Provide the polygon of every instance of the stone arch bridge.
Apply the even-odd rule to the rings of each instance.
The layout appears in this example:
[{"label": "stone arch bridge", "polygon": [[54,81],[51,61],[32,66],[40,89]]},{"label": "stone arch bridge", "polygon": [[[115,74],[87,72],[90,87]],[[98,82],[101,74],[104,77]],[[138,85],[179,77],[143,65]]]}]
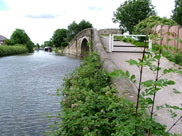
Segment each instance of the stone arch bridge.
[{"label": "stone arch bridge", "polygon": [[[81,57],[85,56],[87,52],[91,51],[89,44],[90,45],[91,45],[91,41],[93,42],[96,37],[99,37],[99,35],[112,34],[116,34],[120,33],[120,30],[118,29],[102,29],[98,31],[96,29],[92,28],[87,28],[89,29],[85,29],[76,35],[70,42],[68,46],[64,49],[63,53],[65,54],[72,55],[76,56]],[[93,47],[95,45],[94,43]]]},{"label": "stone arch bridge", "polygon": [[[63,50],[63,54],[68,55],[82,57],[84,57],[85,53],[91,51],[91,46],[88,46],[90,42],[92,42],[92,46],[94,51],[97,52],[100,57],[104,69],[105,69],[109,72],[111,72],[115,70],[115,69],[119,69],[117,65],[114,63],[113,62],[109,56],[102,42],[101,37],[105,35],[112,34],[119,34],[121,33],[119,29],[105,29],[97,30],[93,28],[88,28],[90,29],[86,29],[77,34],[70,42],[68,46]],[[118,95],[120,96],[124,95],[129,99],[135,101],[136,99],[136,94],[134,94],[133,87],[133,85],[127,79],[121,78],[123,79],[113,79],[113,83],[115,84],[117,89],[118,89],[119,93]]]}]

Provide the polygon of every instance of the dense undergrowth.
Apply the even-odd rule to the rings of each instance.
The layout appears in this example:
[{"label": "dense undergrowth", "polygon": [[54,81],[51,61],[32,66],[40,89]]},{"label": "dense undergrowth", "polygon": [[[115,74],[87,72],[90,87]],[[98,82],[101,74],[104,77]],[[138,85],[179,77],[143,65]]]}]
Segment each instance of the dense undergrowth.
[{"label": "dense undergrowth", "polygon": [[60,97],[63,97],[61,104],[62,110],[58,113],[57,117],[57,121],[54,122],[54,125],[51,125],[52,130],[50,130],[47,134],[51,136],[135,136],[145,136],[150,128],[152,134],[159,136],[168,136],[169,134],[165,133],[165,127],[151,119],[146,113],[145,108],[140,108],[143,110],[139,110],[136,117],[135,108],[136,104],[123,98],[117,97],[117,91],[111,82],[111,79],[109,75],[101,66],[99,56],[94,53],[85,59],[84,59],[82,65],[74,71],[71,75],[64,79],[65,81],[63,86],[64,88],[60,93],[58,89],[57,95]]},{"label": "dense undergrowth", "polygon": [[7,46],[5,44],[4,46],[0,46],[0,57],[14,55],[25,53],[28,53],[29,52],[26,46],[22,45]]},{"label": "dense undergrowth", "polygon": [[[174,47],[170,46],[168,46],[168,47],[164,45],[164,46],[166,49],[162,52],[164,57],[165,57],[170,61],[174,62],[174,63],[179,65],[182,66],[182,52],[181,51],[177,51]],[[154,44],[152,45],[153,51],[159,50],[158,47],[158,45],[156,44]]]}]

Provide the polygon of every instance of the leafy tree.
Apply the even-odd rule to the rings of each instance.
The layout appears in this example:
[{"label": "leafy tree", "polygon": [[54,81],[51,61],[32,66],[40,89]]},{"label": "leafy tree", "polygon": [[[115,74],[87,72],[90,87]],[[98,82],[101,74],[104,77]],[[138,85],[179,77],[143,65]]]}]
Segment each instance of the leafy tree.
[{"label": "leafy tree", "polygon": [[56,48],[59,47],[61,47],[61,44],[64,42],[66,42],[67,34],[67,30],[65,29],[57,29],[54,33],[52,37],[52,41]]},{"label": "leafy tree", "polygon": [[78,25],[78,32],[79,32],[87,28],[92,28],[93,27],[91,23],[88,21],[82,20]]},{"label": "leafy tree", "polygon": [[24,30],[20,29],[16,29],[11,36],[10,41],[10,43],[14,45],[17,44],[22,44],[26,45],[29,51],[29,52],[33,52],[33,50],[34,44]]},{"label": "leafy tree", "polygon": [[40,44],[38,43],[34,46],[39,49],[40,48]]},{"label": "leafy tree", "polygon": [[74,36],[80,32],[81,31],[87,28],[92,28],[93,27],[91,23],[88,21],[82,20],[78,25],[74,20],[68,27],[68,33],[67,37],[68,41],[71,41],[74,37]]},{"label": "leafy tree", "polygon": [[45,41],[44,43],[44,47],[45,46],[53,47],[53,43],[50,39],[49,41]]},{"label": "leafy tree", "polygon": [[78,33],[78,25],[74,20],[68,27],[67,40],[70,41],[72,40],[74,36]]},{"label": "leafy tree", "polygon": [[176,22],[171,19],[170,19],[163,17],[163,18],[156,16],[151,16],[153,17],[149,17],[143,20],[137,24],[134,28],[134,29],[133,33],[140,34],[145,34],[145,32],[150,31],[152,28],[153,27],[156,25],[168,25],[173,26],[171,25],[176,25]]},{"label": "leafy tree", "polygon": [[138,24],[141,21],[146,18],[156,14],[154,8],[155,7],[151,4],[150,0],[128,0],[123,3],[125,4],[121,4],[119,8],[114,13],[113,23],[114,22],[118,22],[122,31],[130,31],[128,32],[132,33],[134,26]]},{"label": "leafy tree", "polygon": [[182,0],[175,0],[175,7],[173,11],[172,19],[178,23],[180,25],[182,25]]}]

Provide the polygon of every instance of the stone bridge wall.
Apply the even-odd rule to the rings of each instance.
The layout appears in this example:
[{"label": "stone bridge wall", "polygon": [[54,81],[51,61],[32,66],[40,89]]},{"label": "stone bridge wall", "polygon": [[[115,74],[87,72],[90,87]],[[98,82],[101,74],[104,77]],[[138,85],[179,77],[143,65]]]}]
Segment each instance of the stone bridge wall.
[{"label": "stone bridge wall", "polygon": [[[88,43],[92,40],[93,36],[93,30],[94,30],[96,29],[88,28],[90,29],[86,29],[77,34],[70,42],[68,46],[64,49],[63,53],[66,54],[77,56],[79,57],[82,56],[82,44],[84,40],[87,40]],[[114,34],[119,34],[121,33],[120,29],[102,29],[98,31],[99,36],[100,35],[105,34],[103,35]]]},{"label": "stone bridge wall", "polygon": [[121,34],[121,30],[119,29],[113,29],[107,28],[109,29],[102,29],[98,30],[98,33],[99,35],[104,34],[106,35],[111,34]]},{"label": "stone bridge wall", "polygon": [[81,47],[84,40],[87,40],[85,41],[90,42],[92,39],[92,29],[88,28],[90,29],[86,29],[77,34],[70,42],[68,46],[63,50],[63,53],[66,54],[72,55],[80,57],[82,54],[81,49],[83,48]]}]

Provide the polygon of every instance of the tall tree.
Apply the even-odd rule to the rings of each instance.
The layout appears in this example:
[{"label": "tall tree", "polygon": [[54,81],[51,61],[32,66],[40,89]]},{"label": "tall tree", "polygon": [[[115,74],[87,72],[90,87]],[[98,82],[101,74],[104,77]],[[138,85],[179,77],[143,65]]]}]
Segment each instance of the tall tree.
[{"label": "tall tree", "polygon": [[120,25],[120,27],[123,32],[126,31],[130,31],[128,32],[132,33],[134,26],[138,24],[138,23],[146,18],[156,14],[155,9],[154,11],[154,6],[152,5],[150,0],[126,0],[123,5],[122,3],[119,8],[114,13],[113,23],[114,22],[118,22]]},{"label": "tall tree", "polygon": [[74,36],[80,32],[81,31],[87,28],[92,28],[93,27],[91,23],[89,21],[83,20],[79,22],[81,23],[77,24],[74,20],[68,27],[68,36],[67,34],[68,41],[71,41],[74,37]]},{"label": "tall tree", "polygon": [[13,33],[10,38],[11,44],[14,44],[12,45],[17,44],[22,44],[26,45],[29,51],[29,52],[33,52],[33,50],[34,44],[24,30],[20,29],[16,29]]},{"label": "tall tree", "polygon": [[61,44],[64,42],[66,42],[67,34],[67,29],[57,29],[54,33],[52,37],[52,41],[56,48],[59,47],[61,47]]},{"label": "tall tree", "polygon": [[173,11],[171,12],[173,12],[172,19],[178,23],[180,25],[182,25],[182,0],[175,0],[175,7]]}]

